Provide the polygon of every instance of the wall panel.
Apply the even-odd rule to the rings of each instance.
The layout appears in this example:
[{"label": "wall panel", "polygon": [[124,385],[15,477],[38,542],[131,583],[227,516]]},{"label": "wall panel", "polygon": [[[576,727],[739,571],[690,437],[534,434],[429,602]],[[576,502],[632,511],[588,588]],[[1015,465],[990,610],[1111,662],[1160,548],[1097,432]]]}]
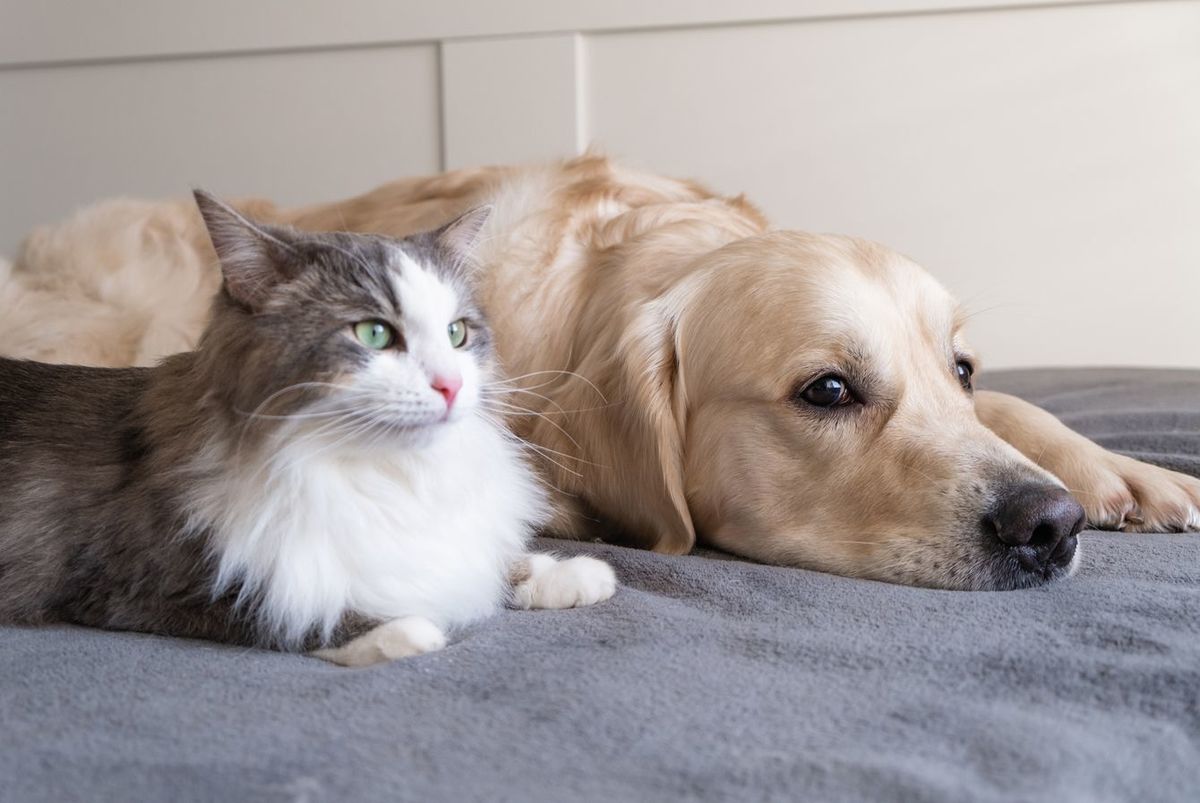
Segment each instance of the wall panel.
[{"label": "wall panel", "polygon": [[992,365],[1101,363],[1200,365],[1200,333],[1195,314],[1200,282],[1200,3],[1140,3],[619,34],[592,37],[588,44],[590,137],[616,155],[661,171],[698,177],[728,192],[746,191],[780,226],[855,234],[891,244],[929,267],[977,311],[971,330]]},{"label": "wall panel", "polygon": [[258,194],[295,204],[356,193],[392,177],[437,171],[441,166],[437,50],[435,45],[309,53],[252,55],[0,71],[0,243],[0,254],[11,254],[21,236],[34,225],[59,219],[76,207],[109,195],[178,196],[197,184],[225,194]]}]

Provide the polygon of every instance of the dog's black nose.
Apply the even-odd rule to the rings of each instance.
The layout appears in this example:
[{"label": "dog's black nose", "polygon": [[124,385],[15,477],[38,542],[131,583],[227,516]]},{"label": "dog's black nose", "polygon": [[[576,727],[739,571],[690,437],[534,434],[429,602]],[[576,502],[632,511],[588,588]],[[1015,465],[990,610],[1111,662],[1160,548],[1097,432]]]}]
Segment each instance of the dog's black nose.
[{"label": "dog's black nose", "polygon": [[985,518],[985,526],[990,527],[999,541],[1011,549],[1025,569],[1032,571],[1044,571],[1049,568],[1067,566],[1074,555],[1077,545],[1077,534],[1085,524],[1085,514],[1082,507],[1065,489],[1047,485],[1023,485],[1010,492],[1000,500],[993,512]]}]

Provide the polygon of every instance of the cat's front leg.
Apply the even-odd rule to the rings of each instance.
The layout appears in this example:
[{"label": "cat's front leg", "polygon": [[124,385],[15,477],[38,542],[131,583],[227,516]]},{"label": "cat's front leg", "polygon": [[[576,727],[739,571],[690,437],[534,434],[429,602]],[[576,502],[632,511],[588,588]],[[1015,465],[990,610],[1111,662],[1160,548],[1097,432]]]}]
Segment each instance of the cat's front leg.
[{"label": "cat's front leg", "polygon": [[336,664],[349,667],[363,667],[439,650],[446,646],[446,636],[439,627],[425,617],[409,616],[385,622],[339,647],[316,650],[311,655]]},{"label": "cat's front leg", "polygon": [[510,573],[513,606],[522,609],[559,609],[588,606],[610,598],[616,592],[617,580],[614,571],[606,562],[587,556],[579,556],[561,560],[545,554],[527,554],[512,565]]},{"label": "cat's front leg", "polygon": [[977,414],[982,423],[1033,461],[1059,478],[1085,509],[1089,526],[1104,529],[1145,532],[1200,531],[1200,480],[1111,452],[1070,429],[1051,414],[1018,398],[994,392],[979,391],[976,396]]}]

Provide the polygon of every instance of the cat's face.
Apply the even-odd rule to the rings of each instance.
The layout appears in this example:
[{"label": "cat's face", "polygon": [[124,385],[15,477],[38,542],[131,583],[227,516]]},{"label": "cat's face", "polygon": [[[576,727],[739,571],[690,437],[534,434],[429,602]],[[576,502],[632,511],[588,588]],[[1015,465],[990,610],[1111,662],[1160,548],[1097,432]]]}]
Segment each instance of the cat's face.
[{"label": "cat's face", "polygon": [[222,296],[200,347],[215,360],[226,360],[217,392],[250,431],[294,433],[339,446],[419,446],[457,422],[484,410],[493,362],[490,332],[472,297],[467,252],[488,211],[474,210],[443,229],[402,240],[355,234],[310,234],[252,223],[208,196],[196,195],[221,263],[225,281]]}]

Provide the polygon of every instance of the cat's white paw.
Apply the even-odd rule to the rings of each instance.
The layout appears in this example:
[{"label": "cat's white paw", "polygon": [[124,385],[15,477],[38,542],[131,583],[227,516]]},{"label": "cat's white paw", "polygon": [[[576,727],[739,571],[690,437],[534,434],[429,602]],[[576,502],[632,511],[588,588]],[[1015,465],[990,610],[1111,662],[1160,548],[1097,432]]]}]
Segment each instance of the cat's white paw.
[{"label": "cat's white paw", "polygon": [[351,667],[363,667],[439,650],[446,646],[446,636],[434,623],[422,617],[412,616],[385,622],[341,647],[319,650],[312,653],[315,657],[340,665]]},{"label": "cat's white paw", "polygon": [[513,606],[524,609],[561,609],[591,605],[610,598],[616,592],[617,580],[613,570],[606,562],[591,557],[579,556],[560,561],[548,555],[528,555],[526,576],[513,586]]}]

